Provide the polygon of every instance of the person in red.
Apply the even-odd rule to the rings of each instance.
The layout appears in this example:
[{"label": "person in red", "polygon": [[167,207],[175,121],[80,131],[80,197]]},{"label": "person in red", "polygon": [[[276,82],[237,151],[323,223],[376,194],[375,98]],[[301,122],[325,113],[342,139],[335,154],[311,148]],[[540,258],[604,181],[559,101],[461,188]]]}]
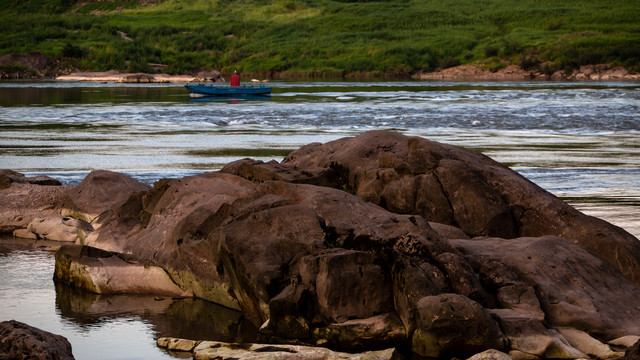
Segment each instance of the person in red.
[{"label": "person in red", "polygon": [[233,75],[231,75],[230,82],[230,86],[240,86],[240,78],[238,74],[237,76],[237,70],[236,72],[235,70]]}]

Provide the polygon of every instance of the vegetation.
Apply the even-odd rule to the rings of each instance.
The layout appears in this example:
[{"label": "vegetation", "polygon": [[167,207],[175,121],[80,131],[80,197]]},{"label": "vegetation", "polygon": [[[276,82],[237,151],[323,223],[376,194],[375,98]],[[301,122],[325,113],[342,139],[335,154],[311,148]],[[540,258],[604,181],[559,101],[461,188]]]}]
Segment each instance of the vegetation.
[{"label": "vegetation", "polygon": [[153,72],[158,68],[167,73],[189,73],[203,69],[287,76],[399,76],[469,63],[482,63],[494,70],[510,63],[544,71],[569,70],[587,64],[610,63],[624,66],[633,71],[640,71],[640,2],[633,0],[606,1],[602,0],[484,0],[252,0],[6,0],[0,12],[0,54],[39,51],[52,58],[62,58],[81,70],[94,71],[118,70]]}]

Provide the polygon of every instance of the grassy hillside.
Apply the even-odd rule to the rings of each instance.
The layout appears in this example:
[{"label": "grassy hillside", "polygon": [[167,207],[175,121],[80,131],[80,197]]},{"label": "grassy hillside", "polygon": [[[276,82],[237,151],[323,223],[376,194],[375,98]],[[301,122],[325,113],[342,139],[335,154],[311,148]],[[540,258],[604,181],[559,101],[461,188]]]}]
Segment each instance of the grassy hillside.
[{"label": "grassy hillside", "polygon": [[88,71],[120,70],[154,72],[153,64],[163,64],[167,67],[154,67],[168,73],[187,73],[202,69],[238,70],[243,72],[309,76],[338,76],[354,74],[398,76],[468,63],[482,63],[489,67],[498,68],[512,63],[549,72],[588,64],[611,63],[622,65],[633,71],[640,71],[640,2],[636,0],[607,1],[603,0],[381,0],[165,0],[5,0],[0,11],[0,55],[31,51],[41,51],[51,58],[64,58],[62,62]]}]

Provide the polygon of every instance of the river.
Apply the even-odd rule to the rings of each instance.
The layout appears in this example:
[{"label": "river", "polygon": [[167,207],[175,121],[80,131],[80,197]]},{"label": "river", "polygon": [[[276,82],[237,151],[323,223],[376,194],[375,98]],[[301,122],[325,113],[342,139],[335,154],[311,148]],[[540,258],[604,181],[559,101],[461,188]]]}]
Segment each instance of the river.
[{"label": "river", "polygon": [[[114,84],[44,81],[0,82],[0,166],[31,175],[50,175],[67,184],[77,184],[90,170],[103,169],[123,172],[149,183],[164,177],[179,177],[219,169],[227,163],[245,157],[263,160],[281,160],[289,151],[311,142],[324,142],[374,129],[387,129],[478,150],[504,164],[588,214],[608,220],[640,238],[640,82],[273,82],[273,96],[256,99],[191,99],[181,84]],[[179,325],[194,318],[239,320],[239,315],[223,309],[185,310],[211,306],[180,301],[83,296],[51,282],[53,255],[33,245],[4,238],[0,245],[0,321],[14,318],[70,338],[77,359],[131,359],[172,357],[156,348],[152,341],[160,335],[244,340],[256,335],[248,325],[222,321],[222,328],[209,329],[207,323],[194,325],[190,333]]]}]

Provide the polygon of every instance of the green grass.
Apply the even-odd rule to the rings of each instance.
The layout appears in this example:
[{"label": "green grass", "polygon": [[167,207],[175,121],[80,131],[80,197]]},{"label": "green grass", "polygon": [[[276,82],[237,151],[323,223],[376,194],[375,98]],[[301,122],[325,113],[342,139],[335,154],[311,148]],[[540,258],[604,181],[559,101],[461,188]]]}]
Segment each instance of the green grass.
[{"label": "green grass", "polygon": [[555,0],[450,0],[446,1],[426,0],[253,0],[172,0],[149,2],[130,0],[98,1],[48,0],[8,0],[0,13],[0,55],[17,52],[40,51],[53,58],[64,57],[82,70],[102,71],[114,69],[153,72],[149,63],[166,64],[169,73],[187,73],[203,69],[286,76],[400,76],[461,64],[484,63],[493,70],[509,62],[546,71],[568,70],[587,64],[610,63],[624,66],[633,71],[640,71],[640,3],[636,0],[605,1]]}]

